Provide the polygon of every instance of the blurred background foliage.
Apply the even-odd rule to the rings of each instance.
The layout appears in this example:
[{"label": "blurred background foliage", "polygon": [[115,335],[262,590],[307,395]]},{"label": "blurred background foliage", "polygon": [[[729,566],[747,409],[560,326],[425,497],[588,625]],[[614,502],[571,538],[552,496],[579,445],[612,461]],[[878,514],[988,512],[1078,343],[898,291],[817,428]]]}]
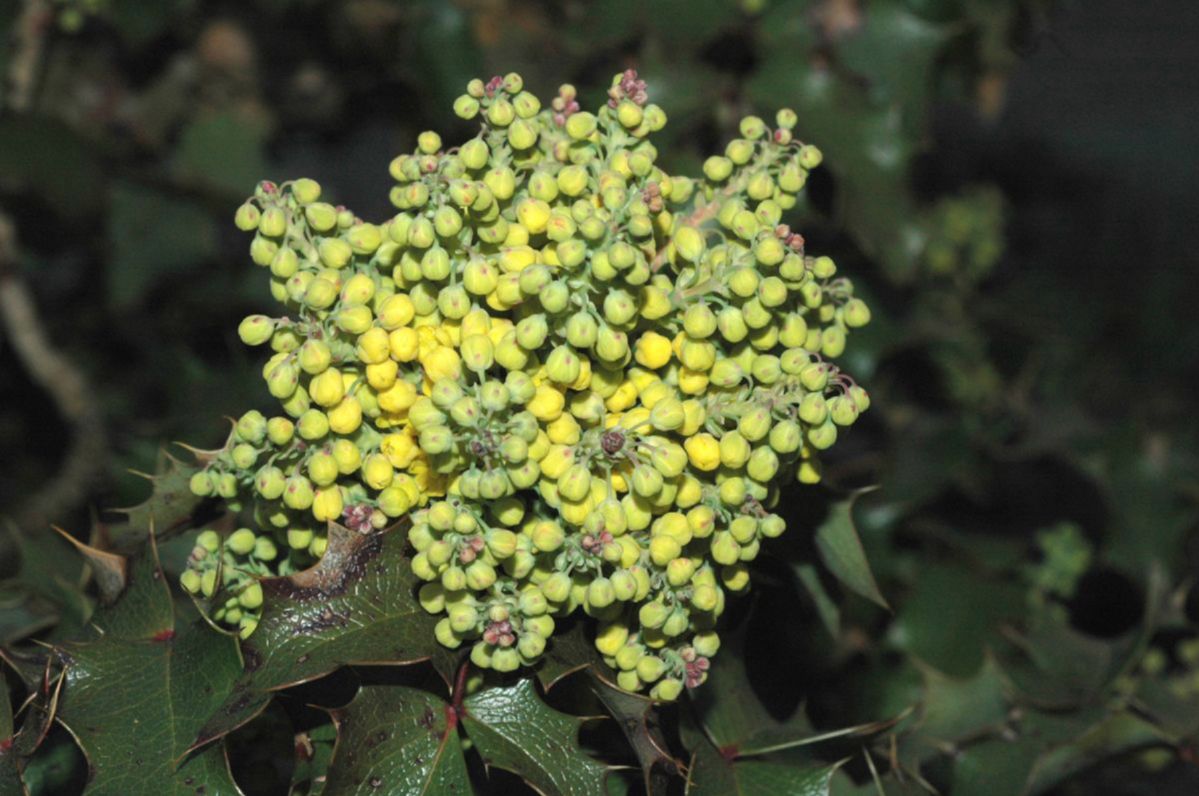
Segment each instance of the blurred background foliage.
[{"label": "blurred background foliage", "polygon": [[[1192,589],[1199,555],[1195,384],[1199,384],[1199,236],[1194,121],[1199,114],[1199,8],[1189,2],[1099,0],[297,0],[56,0],[43,19],[45,47],[28,109],[0,114],[0,203],[17,239],[1,277],[29,287],[46,336],[84,378],[77,397],[99,421],[68,418],[6,334],[0,337],[0,505],[12,520],[0,546],[0,642],[70,637],[92,615],[81,566],[45,528],[50,521],[85,535],[98,508],[137,503],[164,443],[219,444],[226,417],[265,403],[254,361],[233,334],[242,316],[268,308],[262,272],[249,266],[231,214],[258,179],[309,176],[365,218],[389,215],[387,162],[430,126],[454,141],[472,132],[449,109],[469,78],[517,70],[541,97],[569,81],[593,102],[619,68],[636,67],[671,120],[660,146],[669,169],[694,171],[748,113],[795,107],[798,135],[826,152],[794,220],[812,251],[832,253],[874,308],[875,323],[857,337],[844,366],[871,391],[873,408],[827,466],[828,490],[795,489],[789,532],[761,566],[760,586],[730,620],[735,632],[698,700],[662,721],[708,779],[770,794],[772,768],[848,759],[831,780],[834,794],[1194,793],[1199,786],[1199,594]],[[57,732],[26,776],[35,793],[58,793],[80,778],[75,750]],[[235,751],[234,770],[265,792],[287,792],[291,761],[266,766]],[[0,69],[15,57],[23,2],[0,0]],[[796,742],[821,731],[895,717],[901,721],[821,743]],[[64,478],[78,480],[77,499],[47,501],[39,490]],[[250,728],[308,730],[278,710]],[[20,695],[20,654],[10,647],[8,680]],[[749,764],[716,749],[764,750]]]}]

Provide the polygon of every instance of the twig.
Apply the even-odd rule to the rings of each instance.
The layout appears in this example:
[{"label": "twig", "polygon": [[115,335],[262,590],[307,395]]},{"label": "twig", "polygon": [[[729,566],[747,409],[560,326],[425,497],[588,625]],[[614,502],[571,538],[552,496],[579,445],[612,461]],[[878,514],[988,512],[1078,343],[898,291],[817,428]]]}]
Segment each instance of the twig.
[{"label": "twig", "polygon": [[46,33],[53,20],[53,12],[47,0],[26,0],[13,32],[14,45],[8,71],[6,93],[3,99],[4,110],[14,113],[25,113],[32,103],[46,38]]},{"label": "twig", "polygon": [[[50,342],[45,332],[31,291],[17,269],[17,237],[13,223],[7,214],[0,210],[0,323],[15,353],[33,382],[50,395],[63,419],[73,426],[72,440],[57,474],[41,489],[25,501],[16,513],[18,524],[24,526],[43,523],[86,499],[89,489],[101,469],[106,447],[102,417],[90,386],[82,372]],[[26,0],[22,13],[15,27],[14,44],[1,111],[15,114],[26,113],[32,104],[48,31],[53,19],[53,11],[47,0]]]}]

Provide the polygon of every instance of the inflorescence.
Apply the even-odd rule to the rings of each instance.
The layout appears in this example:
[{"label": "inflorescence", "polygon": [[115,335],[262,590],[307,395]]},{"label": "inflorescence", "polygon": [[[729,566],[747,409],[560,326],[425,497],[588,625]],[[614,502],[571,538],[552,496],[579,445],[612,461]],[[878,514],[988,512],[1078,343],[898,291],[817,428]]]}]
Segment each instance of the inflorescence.
[{"label": "inflorescence", "polygon": [[258,577],[297,570],[323,554],[329,521],[372,534],[407,516],[420,604],[439,619],[435,637],[448,648],[470,645],[472,663],[503,672],[536,663],[552,638],[557,620],[579,610],[595,620],[595,644],[626,689],[668,700],[703,682],[719,643],[716,626],[728,593],[744,592],[762,540],[782,534],[786,522],[772,511],[788,481],[819,482],[820,456],[870,403],[865,391],[830,361],[843,354],[848,332],[867,323],[871,313],[828,257],[806,255],[803,237],[781,222],[822,153],[793,139],[794,112],[779,111],[775,127],[748,116],[723,154],[707,159],[700,179],[665,174],[650,138],[667,123],[635,72],[617,75],[600,110],[585,112],[567,84],[546,109],[515,74],[472,83],[453,106],[459,117],[481,121],[479,135],[451,148],[433,131],[419,135],[417,150],[392,161],[394,217],[376,225],[325,201],[315,181],[263,182],[236,214],[236,226],[252,234],[251,258],[271,273],[271,293],[286,309],[283,317],[250,316],[238,327],[242,341],[274,350],[262,373],[283,414],[268,419],[254,410],[238,419],[227,446],[191,483],[195,493],[228,498],[254,520],[224,540],[206,532],[195,548],[182,585],[215,601],[215,618],[250,634],[263,599]]}]

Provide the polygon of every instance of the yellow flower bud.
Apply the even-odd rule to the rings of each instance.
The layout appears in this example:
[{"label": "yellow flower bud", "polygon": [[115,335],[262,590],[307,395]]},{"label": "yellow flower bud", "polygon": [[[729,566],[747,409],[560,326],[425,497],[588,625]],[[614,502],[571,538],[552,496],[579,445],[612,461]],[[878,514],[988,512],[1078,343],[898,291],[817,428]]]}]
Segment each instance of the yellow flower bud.
[{"label": "yellow flower bud", "polygon": [[718,442],[711,434],[701,433],[687,439],[683,444],[692,465],[699,470],[707,472],[715,470],[720,464],[720,446]]}]

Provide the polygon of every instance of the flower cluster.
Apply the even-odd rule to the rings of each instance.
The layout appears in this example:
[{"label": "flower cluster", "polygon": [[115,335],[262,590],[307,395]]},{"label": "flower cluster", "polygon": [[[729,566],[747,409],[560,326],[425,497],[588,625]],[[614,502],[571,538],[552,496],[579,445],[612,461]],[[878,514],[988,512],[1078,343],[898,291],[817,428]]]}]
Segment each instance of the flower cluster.
[{"label": "flower cluster", "polygon": [[[595,644],[625,687],[667,700],[702,682],[719,644],[716,626],[728,593],[743,591],[763,540],[782,534],[786,523],[773,509],[787,483],[820,480],[820,456],[869,404],[867,393],[831,362],[844,351],[849,331],[868,322],[870,312],[829,258],[806,255],[803,238],[780,221],[822,155],[793,139],[794,112],[778,112],[775,128],[748,116],[722,155],[707,159],[699,180],[665,173],[650,138],[667,120],[634,71],[615,77],[606,102],[596,113],[581,110],[573,87],[564,86],[546,109],[515,74],[471,83],[453,107],[461,118],[480,120],[479,135],[454,148],[429,131],[392,163],[394,217],[377,225],[324,201],[316,182],[263,183],[235,216],[238,227],[254,234],[250,256],[271,273],[271,293],[287,308],[284,317],[250,316],[239,327],[242,340],[274,350],[262,373],[283,414],[269,419],[253,411],[240,419],[225,450],[192,482],[194,491],[240,500],[262,532],[286,541],[289,565],[321,553],[330,520],[369,534],[407,516],[422,607],[439,616],[436,638],[447,647],[469,646],[473,663],[504,672],[536,663],[552,639],[556,621],[579,610],[595,622]],[[212,592],[197,569],[184,586]]]}]

